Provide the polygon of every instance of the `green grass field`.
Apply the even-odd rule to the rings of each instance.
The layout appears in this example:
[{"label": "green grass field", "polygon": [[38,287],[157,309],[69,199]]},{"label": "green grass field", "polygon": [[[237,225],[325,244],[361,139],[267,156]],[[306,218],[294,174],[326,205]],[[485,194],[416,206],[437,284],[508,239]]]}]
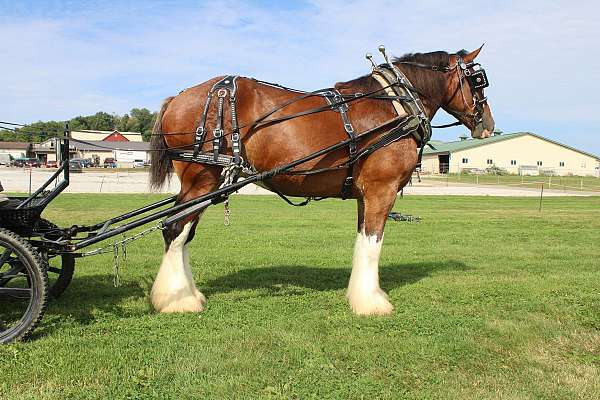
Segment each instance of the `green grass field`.
[{"label": "green grass field", "polygon": [[[216,206],[207,212],[191,248],[192,264],[197,284],[210,300],[203,314],[160,315],[152,311],[147,297],[162,254],[162,239],[157,232],[128,247],[128,259],[121,268],[122,287],[112,287],[112,256],[106,255],[79,260],[75,278],[67,293],[50,305],[45,318],[30,342],[0,346],[0,399],[241,399],[327,398],[342,399],[597,399],[600,392],[600,198],[545,198],[541,214],[536,198],[448,197],[411,196],[397,201],[395,210],[423,217],[421,223],[388,222],[381,262],[381,283],[396,308],[392,317],[360,318],[351,314],[344,298],[355,236],[355,202],[327,200],[300,209],[290,207],[274,197],[232,197],[232,226],[223,227],[223,206]],[[47,210],[45,216],[63,225],[96,221],[143,205],[159,196],[140,195],[64,195]]]}]

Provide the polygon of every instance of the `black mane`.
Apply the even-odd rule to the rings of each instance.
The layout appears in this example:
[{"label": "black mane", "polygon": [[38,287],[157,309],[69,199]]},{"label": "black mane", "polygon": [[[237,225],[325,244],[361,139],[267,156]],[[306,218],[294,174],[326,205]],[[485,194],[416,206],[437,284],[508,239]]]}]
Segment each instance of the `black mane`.
[{"label": "black mane", "polygon": [[[437,51],[426,53],[409,53],[402,56],[394,58],[392,62],[405,73],[413,85],[420,88],[423,93],[429,94],[431,100],[435,103],[440,103],[445,89],[443,80],[435,79],[439,73],[428,69],[408,64],[402,64],[403,61],[415,62],[426,65],[437,66],[441,68],[449,66],[451,54],[444,51]],[[335,86],[339,89],[366,93],[381,88],[380,84],[368,74],[347,82],[340,82]],[[459,50],[456,54],[462,57],[469,53],[465,50]],[[384,102],[381,102],[381,107],[390,106]]]},{"label": "black mane", "polygon": [[[450,54],[444,51],[434,51],[436,52],[422,53],[408,53],[400,57],[397,57],[392,60],[393,63],[414,62],[434,66],[440,67],[441,68],[449,66],[450,62]],[[455,54],[463,57],[469,53],[465,50],[461,50]],[[411,64],[403,64],[409,66]]]}]

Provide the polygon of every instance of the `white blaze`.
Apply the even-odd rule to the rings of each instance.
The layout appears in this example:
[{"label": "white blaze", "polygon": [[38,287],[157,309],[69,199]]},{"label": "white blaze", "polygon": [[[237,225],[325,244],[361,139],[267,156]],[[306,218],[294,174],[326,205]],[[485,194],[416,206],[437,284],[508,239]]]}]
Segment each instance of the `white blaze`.
[{"label": "white blaze", "polygon": [[189,262],[189,255],[188,246],[186,242],[193,222],[188,222],[176,239],[172,241],[167,251],[164,255],[160,268],[152,288],[151,295],[151,301],[155,309],[160,312],[198,312],[202,311],[206,299],[197,289],[193,280],[192,274]]},{"label": "white blaze", "polygon": [[383,239],[377,240],[377,235],[367,236],[364,231],[358,233],[354,249],[353,266],[347,292],[347,297],[352,309],[356,314],[363,315],[377,315],[388,314],[392,312],[393,308],[387,299],[387,295],[379,288],[379,280],[378,267]]}]

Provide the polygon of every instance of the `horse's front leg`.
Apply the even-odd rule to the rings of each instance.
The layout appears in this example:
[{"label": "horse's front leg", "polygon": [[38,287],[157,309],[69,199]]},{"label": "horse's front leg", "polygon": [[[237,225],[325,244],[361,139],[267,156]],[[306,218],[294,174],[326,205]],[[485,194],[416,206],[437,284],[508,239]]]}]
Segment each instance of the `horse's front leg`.
[{"label": "horse's front leg", "polygon": [[348,301],[354,313],[361,315],[383,315],[390,314],[394,308],[388,300],[388,295],[379,287],[379,262],[387,216],[393,205],[397,194],[397,185],[382,185],[378,183],[364,187],[363,196],[358,201],[358,231],[354,251],[352,271],[347,292]]},{"label": "horse's front leg", "polygon": [[189,260],[189,242],[193,235],[199,217],[197,216],[192,220],[185,220],[171,225],[163,231],[163,235],[165,243],[165,252],[151,292],[151,302],[156,310],[160,312],[198,312],[203,311],[206,301],[205,296],[196,288],[193,278]]}]

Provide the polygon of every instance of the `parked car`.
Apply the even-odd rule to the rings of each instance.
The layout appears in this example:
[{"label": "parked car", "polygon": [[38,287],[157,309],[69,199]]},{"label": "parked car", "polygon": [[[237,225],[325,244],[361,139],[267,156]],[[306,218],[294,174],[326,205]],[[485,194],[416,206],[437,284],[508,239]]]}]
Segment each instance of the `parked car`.
[{"label": "parked car", "polygon": [[34,158],[21,158],[23,159],[19,159],[15,160],[15,166],[18,167],[22,167],[39,168],[40,164],[38,160]]},{"label": "parked car", "polygon": [[133,162],[132,167],[135,168],[142,168],[146,165],[145,164],[144,160],[140,159],[135,159]]},{"label": "parked car", "polygon": [[83,167],[80,161],[71,159],[69,162],[69,168],[70,172],[79,173],[83,172]]},{"label": "parked car", "polygon": [[113,158],[105,158],[103,165],[104,168],[116,168],[117,166],[117,160]]},{"label": "parked car", "polygon": [[12,165],[14,158],[9,154],[3,153],[5,154],[0,154],[0,165],[4,165],[8,166]]},{"label": "parked car", "polygon": [[92,161],[91,159],[73,158],[72,161],[76,161],[80,163],[82,168],[88,168],[92,166]]},{"label": "parked car", "polygon": [[50,160],[52,161],[47,161],[45,165],[46,168],[58,168],[58,164],[57,161],[54,161]]}]

